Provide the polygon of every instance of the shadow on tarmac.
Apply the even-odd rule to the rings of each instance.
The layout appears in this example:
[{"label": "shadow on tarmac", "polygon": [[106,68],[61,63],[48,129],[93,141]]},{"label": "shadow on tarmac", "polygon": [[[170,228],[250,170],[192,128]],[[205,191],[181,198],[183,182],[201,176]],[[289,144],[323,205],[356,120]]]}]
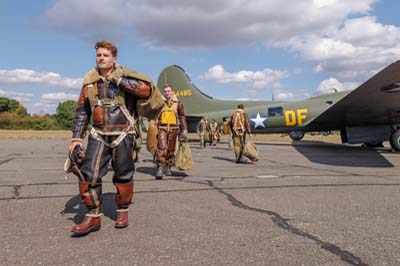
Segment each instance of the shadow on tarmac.
[{"label": "shadow on tarmac", "polygon": [[[67,218],[73,221],[76,225],[77,224],[81,223],[87,211],[86,206],[82,202],[79,195],[76,195],[69,199],[66,203],[63,211],[61,212],[66,213],[76,214],[73,218]],[[101,206],[101,212],[105,216],[115,221],[116,219],[116,214],[117,206],[115,203],[115,193],[104,193]]]},{"label": "shadow on tarmac", "polygon": [[[140,173],[149,175],[153,177],[155,176],[157,168],[155,166],[153,167],[140,167],[136,168],[136,171]],[[176,171],[173,169],[170,171],[172,172],[172,176],[179,177],[184,177],[189,176],[186,173],[178,171]]]},{"label": "shadow on tarmac", "polygon": [[[227,161],[230,162],[236,163],[236,160],[234,159],[230,159],[225,157],[213,156],[212,158],[214,159]],[[240,163],[241,164],[253,164],[253,163],[249,161],[245,158],[243,157]]]},{"label": "shadow on tarmac", "polygon": [[293,146],[296,151],[300,153],[310,161],[315,163],[336,166],[366,167],[377,168],[385,168],[394,167],[394,165],[385,158],[381,153],[386,153],[390,150],[383,148],[370,148],[358,146],[351,146],[343,144],[338,144],[315,141],[302,141],[299,142],[295,141],[291,143],[257,143],[257,145],[287,146]]}]

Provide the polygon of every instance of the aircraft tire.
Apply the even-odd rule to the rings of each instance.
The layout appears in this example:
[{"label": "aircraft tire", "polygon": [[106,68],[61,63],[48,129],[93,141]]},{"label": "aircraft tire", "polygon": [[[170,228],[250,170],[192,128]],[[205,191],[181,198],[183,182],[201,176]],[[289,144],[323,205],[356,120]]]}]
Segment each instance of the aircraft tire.
[{"label": "aircraft tire", "polygon": [[290,133],[289,131],[289,136],[292,140],[297,141],[301,140],[304,136],[304,132],[300,131],[291,131]]},{"label": "aircraft tire", "polygon": [[393,149],[393,150],[398,151],[400,151],[400,130],[395,130],[397,131],[393,132],[390,138],[390,144]]}]

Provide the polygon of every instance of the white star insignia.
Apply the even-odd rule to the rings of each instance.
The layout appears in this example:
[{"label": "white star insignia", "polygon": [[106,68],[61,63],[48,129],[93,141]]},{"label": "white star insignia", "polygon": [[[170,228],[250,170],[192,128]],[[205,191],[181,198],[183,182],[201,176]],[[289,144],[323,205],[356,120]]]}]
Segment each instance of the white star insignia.
[{"label": "white star insignia", "polygon": [[257,114],[256,118],[251,118],[251,120],[255,123],[254,128],[256,128],[260,126],[260,127],[265,128],[264,121],[267,120],[267,117],[262,118],[260,115],[260,113],[257,113]]}]

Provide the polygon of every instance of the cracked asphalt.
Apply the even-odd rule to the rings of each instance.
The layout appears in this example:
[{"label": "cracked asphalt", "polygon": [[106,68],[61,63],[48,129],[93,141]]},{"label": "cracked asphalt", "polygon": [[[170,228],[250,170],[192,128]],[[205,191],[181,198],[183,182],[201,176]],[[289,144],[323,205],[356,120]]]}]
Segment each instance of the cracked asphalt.
[{"label": "cracked asphalt", "polygon": [[0,140],[0,237],[1,241],[0,260],[2,265],[365,265],[400,265],[400,233],[399,229],[400,207],[400,154],[391,152],[389,148],[374,149],[318,142],[304,141],[297,143],[257,142],[261,159],[255,163],[234,164],[234,155],[225,142],[202,150],[196,142],[190,143],[195,164],[192,170],[184,172],[173,169],[174,175],[159,181],[154,179],[155,170],[151,155],[143,148],[136,165],[134,202],[129,209],[130,226],[124,229],[114,229],[116,207],[114,203],[115,189],[111,182],[112,170],[103,179],[102,229],[80,238],[71,238],[70,227],[82,220],[85,210],[78,195],[77,178],[70,174],[67,181],[62,170],[69,141],[61,140]]}]

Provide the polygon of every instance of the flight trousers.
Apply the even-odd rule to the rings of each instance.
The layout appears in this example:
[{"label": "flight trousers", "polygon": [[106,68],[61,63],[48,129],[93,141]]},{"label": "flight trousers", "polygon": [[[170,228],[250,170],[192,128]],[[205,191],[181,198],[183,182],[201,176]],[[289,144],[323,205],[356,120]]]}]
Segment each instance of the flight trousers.
[{"label": "flight trousers", "polygon": [[235,157],[237,163],[239,163],[242,157],[243,153],[243,151],[246,139],[246,133],[244,132],[239,132],[233,131],[232,133],[232,137],[234,149]]},{"label": "flight trousers", "polygon": [[[135,138],[134,134],[128,134],[119,145],[113,148],[108,147],[102,142],[90,135],[87,148],[85,152],[85,157],[82,166],[80,170],[84,178],[79,185],[81,199],[85,204],[91,214],[99,214],[102,200],[102,177],[108,173],[110,159],[114,174],[112,180],[117,190],[115,201],[119,209],[127,209],[133,197],[133,177],[135,170],[134,161],[132,157],[132,152],[134,148]],[[107,136],[103,138],[107,143],[111,143],[117,136]]]},{"label": "flight trousers", "polygon": [[178,129],[176,128],[170,129],[168,130],[163,128],[159,128],[157,139],[158,139],[156,157],[156,161],[158,165],[161,165],[170,166],[173,164],[175,157],[175,152],[177,140],[178,133]]}]

